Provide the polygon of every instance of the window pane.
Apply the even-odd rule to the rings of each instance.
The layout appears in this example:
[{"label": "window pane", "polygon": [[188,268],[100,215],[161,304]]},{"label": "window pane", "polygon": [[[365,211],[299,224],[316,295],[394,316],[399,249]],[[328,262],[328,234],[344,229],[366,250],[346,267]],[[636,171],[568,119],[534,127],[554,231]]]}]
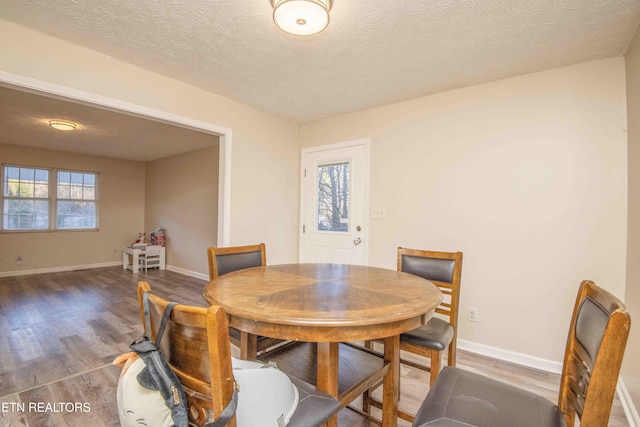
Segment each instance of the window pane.
[{"label": "window pane", "polygon": [[83,197],[83,187],[78,185],[72,185],[70,189],[70,198],[73,199],[82,199]]},{"label": "window pane", "polygon": [[95,203],[91,202],[86,202],[84,206],[83,213],[83,225],[82,223],[83,228],[95,228],[96,226]]},{"label": "window pane", "polygon": [[19,181],[15,180],[8,180],[5,184],[5,189],[4,194],[5,196],[14,197],[18,195],[19,183]]},{"label": "window pane", "polygon": [[66,201],[59,201],[58,204],[57,227],[61,229],[71,229],[96,228],[96,211],[94,202]]},{"label": "window pane", "polygon": [[95,188],[93,187],[85,187],[84,192],[84,200],[95,200]]},{"label": "window pane", "polygon": [[29,215],[29,216],[33,215],[34,209],[34,202],[31,200],[19,200],[18,203],[18,211],[20,215]]},{"label": "window pane", "polygon": [[58,185],[57,198],[77,200],[95,200],[96,196],[96,174],[90,173],[66,172],[59,171],[58,174],[59,178]]},{"label": "window pane", "polygon": [[49,171],[45,169],[24,168],[4,166],[4,185],[3,192],[5,196],[10,197],[30,198],[41,197],[48,198],[48,189]]},{"label": "window pane", "polygon": [[18,229],[22,230],[26,230],[35,228],[33,225],[33,217],[29,215],[20,215],[18,219],[19,219],[19,222]]},{"label": "window pane", "polygon": [[35,179],[35,170],[30,168],[20,168],[19,174],[20,176],[20,180],[23,181],[29,181],[33,182]]},{"label": "window pane", "polygon": [[59,171],[58,174],[58,183],[68,184],[70,183],[70,179],[71,173],[69,172]]},{"label": "window pane", "polygon": [[79,173],[71,173],[71,178],[70,182],[73,184],[83,184],[83,175],[85,174]]},{"label": "window pane", "polygon": [[37,169],[35,173],[36,182],[43,184],[48,184],[49,180],[49,174],[47,170]]},{"label": "window pane", "polygon": [[12,199],[4,201],[3,216],[3,228],[9,230],[17,230],[44,229],[48,228],[48,201],[44,200],[23,200]]},{"label": "window pane", "polygon": [[319,166],[317,172],[317,202],[318,212],[317,229],[320,231],[328,231],[349,232],[349,162],[339,163]]},{"label": "window pane", "polygon": [[19,178],[19,169],[21,168],[15,167],[5,167],[5,179],[9,179],[18,180]]},{"label": "window pane", "polygon": [[44,201],[35,201],[34,218],[34,227],[40,229],[44,229],[48,228],[48,219],[49,215],[48,208],[48,202]]},{"label": "window pane", "polygon": [[35,186],[35,197],[40,198],[47,198],[48,196],[48,184],[36,183]]},{"label": "window pane", "polygon": [[58,190],[57,195],[58,193],[58,198],[67,199],[71,198],[70,197],[70,186],[68,185],[58,185]]},{"label": "window pane", "polygon": [[33,181],[29,181],[21,180],[19,184],[18,196],[20,197],[29,198],[33,198],[34,196],[34,185]]},{"label": "window pane", "polygon": [[4,207],[4,213],[7,214],[11,215],[15,215],[19,213],[19,201],[14,199],[9,199],[11,200],[5,200]]},{"label": "window pane", "polygon": [[15,167],[4,167],[4,185],[3,194],[6,196],[15,196],[18,194],[19,182],[19,168]]}]

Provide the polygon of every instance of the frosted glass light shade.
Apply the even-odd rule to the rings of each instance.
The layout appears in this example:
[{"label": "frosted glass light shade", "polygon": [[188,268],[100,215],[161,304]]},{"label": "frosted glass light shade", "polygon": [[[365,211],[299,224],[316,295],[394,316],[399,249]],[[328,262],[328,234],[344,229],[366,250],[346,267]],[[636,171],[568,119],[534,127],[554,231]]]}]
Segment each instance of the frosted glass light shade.
[{"label": "frosted glass light shade", "polygon": [[76,129],[77,125],[74,123],[64,121],[60,120],[50,120],[49,122],[49,126],[55,129],[67,131]]},{"label": "frosted glass light shade", "polygon": [[296,35],[310,35],[318,33],[325,29],[329,22],[329,18],[330,0],[272,0],[274,9],[273,18],[276,25],[285,32]]}]

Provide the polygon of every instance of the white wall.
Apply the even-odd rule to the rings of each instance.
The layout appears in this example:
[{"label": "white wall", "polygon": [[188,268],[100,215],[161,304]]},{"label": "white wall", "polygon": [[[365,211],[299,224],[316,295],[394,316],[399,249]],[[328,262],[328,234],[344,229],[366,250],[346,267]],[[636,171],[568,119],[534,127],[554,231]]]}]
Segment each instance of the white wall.
[{"label": "white wall", "polygon": [[4,20],[0,20],[0,70],[136,104],[233,129],[231,192],[231,245],[264,242],[268,245],[268,263],[293,262],[297,257],[298,190],[299,152],[297,126],[242,104],[135,66]]},{"label": "white wall", "polygon": [[[149,239],[151,231],[162,226],[166,231],[166,261],[168,265],[191,273],[197,273],[204,277],[208,277],[208,263],[206,251],[209,246],[215,246],[217,239],[218,213],[218,160],[219,146],[211,147],[153,161],[146,163],[145,216],[145,230]],[[218,139],[212,135],[212,139]]]},{"label": "white wall", "polygon": [[632,317],[632,325],[622,370],[622,377],[636,408],[640,408],[640,322],[640,264],[638,260],[640,256],[640,31],[638,29],[626,55],[627,101],[628,114],[629,183],[629,209],[627,271],[627,277],[625,302]]},{"label": "white wall", "polygon": [[[144,224],[144,191],[145,185],[144,162],[131,161],[57,151],[37,149],[5,144],[0,142],[0,158],[2,163],[50,168],[68,168],[74,170],[92,171],[99,172],[98,183],[99,205],[99,230],[84,231],[26,232],[0,233],[0,275],[32,274],[42,270],[53,270],[60,268],[95,266],[112,264],[122,260],[122,247],[131,243]],[[21,266],[16,266],[16,255],[21,255],[23,262]]]},{"label": "white wall", "polygon": [[[624,59],[613,58],[457,90],[303,125],[301,129],[301,146],[307,147],[369,137],[371,141],[371,206],[386,207],[386,220],[370,220],[370,264],[394,269],[396,246],[464,252],[459,338],[560,362],[575,296],[581,279],[591,278],[620,297],[624,297],[626,240],[626,131]],[[466,313],[469,305],[479,308],[479,323],[468,323]]]},{"label": "white wall", "polygon": [[397,245],[464,251],[462,312],[471,304],[481,309],[479,323],[460,322],[460,338],[554,360],[560,359],[574,297],[580,279],[592,278],[622,298],[625,290],[626,204],[627,177],[624,60],[616,58],[490,83],[312,123],[299,127],[244,105],[0,19],[0,70],[70,87],[189,117],[233,129],[233,147],[231,211],[231,245],[263,241],[268,244],[268,263],[292,262],[297,258],[299,143],[305,147],[370,137],[371,141],[371,206],[387,207],[387,219],[371,221],[370,264],[393,268]]}]

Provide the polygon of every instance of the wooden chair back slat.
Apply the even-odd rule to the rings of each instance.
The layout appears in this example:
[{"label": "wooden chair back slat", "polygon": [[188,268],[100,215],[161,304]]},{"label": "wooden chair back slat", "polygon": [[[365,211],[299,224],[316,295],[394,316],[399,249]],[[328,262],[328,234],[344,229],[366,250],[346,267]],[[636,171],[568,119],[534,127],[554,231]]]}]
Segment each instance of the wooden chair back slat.
[{"label": "wooden chair back slat", "polygon": [[[189,409],[190,422],[198,426],[204,425],[213,413],[217,418],[229,402],[233,393],[234,383],[231,361],[231,351],[229,341],[227,316],[221,307],[213,305],[208,308],[187,306],[178,304],[174,308],[165,330],[160,346],[162,353],[184,387]],[[151,336],[154,341],[164,309],[170,302],[152,293],[149,298],[151,329]],[[147,282],[139,282],[138,293],[143,325],[144,325],[144,313],[141,301],[144,293],[152,290]],[[235,427],[235,416],[229,425]]]}]

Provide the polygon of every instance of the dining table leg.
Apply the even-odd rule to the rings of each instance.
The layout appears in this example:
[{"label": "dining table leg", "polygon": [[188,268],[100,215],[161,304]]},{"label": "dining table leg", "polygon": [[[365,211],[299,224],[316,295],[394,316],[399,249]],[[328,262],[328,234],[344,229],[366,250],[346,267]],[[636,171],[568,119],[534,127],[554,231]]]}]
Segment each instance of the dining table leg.
[{"label": "dining table leg", "polygon": [[383,381],[382,412],[382,425],[386,427],[397,427],[398,417],[398,410],[400,370],[400,342],[399,335],[384,338],[384,359],[390,363],[390,370],[385,376]]},{"label": "dining table leg", "polygon": [[[339,358],[339,343],[334,343],[322,342],[317,344],[317,387],[328,394],[337,398],[339,397],[338,390]],[[338,423],[338,415],[336,414],[327,421],[327,427],[337,427]]]},{"label": "dining table leg", "polygon": [[257,335],[248,333],[244,331],[240,331],[240,359],[253,361],[257,359]]}]

